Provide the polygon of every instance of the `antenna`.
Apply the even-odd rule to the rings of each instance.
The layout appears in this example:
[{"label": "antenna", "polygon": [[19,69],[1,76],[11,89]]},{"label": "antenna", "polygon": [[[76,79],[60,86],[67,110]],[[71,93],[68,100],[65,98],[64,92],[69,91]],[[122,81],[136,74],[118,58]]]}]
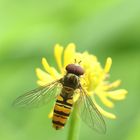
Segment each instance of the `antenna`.
[{"label": "antenna", "polygon": [[74,62],[75,63],[81,64],[79,63],[83,62],[80,60],[78,63],[75,57]]}]

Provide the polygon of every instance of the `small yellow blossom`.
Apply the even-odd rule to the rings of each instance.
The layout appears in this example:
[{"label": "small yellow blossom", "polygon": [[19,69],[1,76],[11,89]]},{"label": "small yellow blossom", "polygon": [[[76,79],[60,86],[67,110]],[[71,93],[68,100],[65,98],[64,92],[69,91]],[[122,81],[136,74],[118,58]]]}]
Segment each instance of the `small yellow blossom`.
[{"label": "small yellow blossom", "polygon": [[[116,117],[115,115],[109,112],[104,110],[98,103],[97,105],[96,98],[94,97],[98,97],[105,106],[109,108],[113,108],[114,106],[113,100],[121,100],[125,99],[127,92],[125,89],[121,89],[113,90],[116,88],[120,85],[120,80],[114,81],[116,82],[111,83],[107,80],[109,76],[109,72],[112,64],[112,60],[109,56],[107,59],[104,67],[102,67],[100,63],[97,59],[97,57],[87,52],[86,51],[82,53],[76,52],[76,48],[75,44],[71,43],[64,49],[61,45],[57,44],[55,45],[54,50],[54,54],[57,64],[59,71],[57,71],[54,67],[50,66],[46,59],[42,57],[42,64],[45,70],[46,71],[44,71],[39,68],[36,69],[36,73],[39,80],[36,82],[41,86],[51,82],[52,81],[62,78],[66,73],[65,68],[68,64],[72,63],[76,60],[77,62],[81,61],[80,65],[84,68],[85,72],[85,73],[80,79],[82,86],[92,98],[96,106],[101,113],[103,115],[108,118],[113,119],[117,118]],[[78,96],[74,98],[75,102],[78,98]]]}]

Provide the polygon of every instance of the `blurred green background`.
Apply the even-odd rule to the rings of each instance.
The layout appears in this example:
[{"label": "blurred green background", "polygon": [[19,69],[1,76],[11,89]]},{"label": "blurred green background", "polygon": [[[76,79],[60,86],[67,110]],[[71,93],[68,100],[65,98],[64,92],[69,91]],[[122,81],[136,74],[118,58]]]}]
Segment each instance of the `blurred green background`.
[{"label": "blurred green background", "polygon": [[17,110],[12,108],[11,105],[12,101],[18,96],[27,91],[36,87],[36,82],[35,67],[41,67],[41,57],[46,57],[51,64],[55,65],[53,54],[53,48],[54,44],[59,43],[65,46],[70,42],[74,42],[77,46],[77,50],[81,52],[85,50],[96,55],[103,66],[107,57],[111,56],[113,60],[113,65],[111,71],[110,81],[118,79],[122,80],[121,88],[126,88],[129,92],[125,101],[116,102],[116,107],[112,110],[117,116],[117,120],[112,120],[106,119],[107,125],[107,135],[100,135],[94,132],[83,123],[81,125],[80,140],[84,140],[87,138],[90,140],[139,140],[140,138],[140,84],[139,86],[140,80],[140,0],[88,0],[84,1],[78,0],[62,0],[58,1],[52,0],[26,0],[22,1],[16,0],[0,0],[0,139],[3,140],[50,140],[66,140],[69,124],[67,123],[66,128],[61,131],[55,131],[52,127],[51,120],[47,117],[52,104],[33,110]]}]

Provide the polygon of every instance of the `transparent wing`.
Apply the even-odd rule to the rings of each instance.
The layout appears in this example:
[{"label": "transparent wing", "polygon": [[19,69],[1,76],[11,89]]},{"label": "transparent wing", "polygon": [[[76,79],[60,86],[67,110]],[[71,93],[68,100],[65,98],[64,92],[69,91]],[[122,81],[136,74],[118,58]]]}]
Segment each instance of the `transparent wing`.
[{"label": "transparent wing", "polygon": [[91,128],[100,133],[104,134],[106,131],[106,127],[105,122],[101,114],[98,110],[93,102],[93,101],[90,96],[88,96],[85,90],[80,86],[80,97],[77,102],[78,104],[76,105],[80,106],[80,115],[83,121]]},{"label": "transparent wing", "polygon": [[59,92],[60,94],[61,86],[62,88],[60,80],[62,79],[55,81],[47,85],[37,88],[26,93],[18,97],[13,103],[14,106],[17,107],[27,107],[25,106],[32,107],[37,107],[42,105],[48,102],[53,98],[56,97],[56,96]]}]

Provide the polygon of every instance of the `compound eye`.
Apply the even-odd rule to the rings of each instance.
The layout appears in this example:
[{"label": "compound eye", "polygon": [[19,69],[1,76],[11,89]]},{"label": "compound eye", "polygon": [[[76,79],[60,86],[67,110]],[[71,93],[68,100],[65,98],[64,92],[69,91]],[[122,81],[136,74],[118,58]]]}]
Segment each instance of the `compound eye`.
[{"label": "compound eye", "polygon": [[72,73],[78,76],[81,75],[85,74],[84,73],[84,69],[80,66],[75,64],[70,64],[66,66],[66,69],[68,73]]},{"label": "compound eye", "polygon": [[69,64],[66,66],[66,70],[69,72],[70,72],[74,71],[75,67],[75,65],[73,64]]},{"label": "compound eye", "polygon": [[79,75],[83,75],[84,74],[84,70],[81,66],[77,66],[76,71],[77,74]]}]

